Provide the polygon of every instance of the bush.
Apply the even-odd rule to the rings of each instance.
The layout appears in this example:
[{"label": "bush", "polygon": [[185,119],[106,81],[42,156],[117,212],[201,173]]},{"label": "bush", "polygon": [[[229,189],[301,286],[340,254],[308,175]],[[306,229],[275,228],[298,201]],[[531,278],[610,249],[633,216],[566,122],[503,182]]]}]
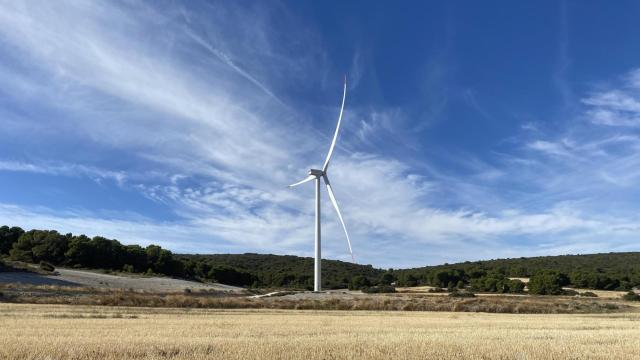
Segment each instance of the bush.
[{"label": "bush", "polygon": [[579,294],[582,297],[598,297],[598,295],[592,292],[588,291],[587,292],[583,292]]},{"label": "bush", "polygon": [[572,289],[565,289],[562,291],[562,295],[571,296],[576,296],[580,293]]},{"label": "bush", "polygon": [[41,261],[39,264],[40,269],[45,271],[52,272],[56,269],[55,268],[52,264],[45,261]]},{"label": "bush", "polygon": [[629,301],[640,301],[640,295],[637,294],[633,291],[629,291],[628,293],[622,296],[623,299]]},{"label": "bush", "polygon": [[395,293],[396,291],[395,287],[394,286],[386,285],[380,285],[378,286],[365,287],[360,290],[364,293]]},{"label": "bush", "polygon": [[449,297],[462,298],[471,298],[475,297],[475,294],[473,292],[467,291],[454,291],[448,294]]}]

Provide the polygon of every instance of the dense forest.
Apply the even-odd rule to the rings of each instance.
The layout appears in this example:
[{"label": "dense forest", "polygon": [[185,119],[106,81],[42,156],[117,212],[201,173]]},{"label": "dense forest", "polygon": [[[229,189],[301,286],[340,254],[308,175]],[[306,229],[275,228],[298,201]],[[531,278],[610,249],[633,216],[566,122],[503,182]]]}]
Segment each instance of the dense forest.
[{"label": "dense forest", "polygon": [[[123,245],[119,241],[98,236],[91,238],[84,235],[61,234],[54,230],[35,230],[25,231],[18,227],[1,226],[0,231],[0,256],[10,260],[80,268],[108,270],[135,273],[158,274],[202,281],[214,281],[236,286],[311,289],[313,284],[313,259],[304,257],[254,254],[232,254],[198,255],[175,254],[156,245],[144,247],[137,245]],[[399,270],[381,270],[371,266],[332,260],[323,260],[323,287],[361,289],[379,285],[415,286],[424,285],[453,289],[465,288],[476,291],[517,293],[524,291],[524,284],[513,277],[531,277],[529,291],[538,294],[560,294],[564,285],[582,288],[612,290],[626,290],[640,286],[640,252],[553,256],[468,262]],[[0,271],[7,270],[0,261]]]},{"label": "dense forest", "polygon": [[[254,254],[202,255],[177,255],[154,244],[144,247],[137,245],[123,245],[119,241],[98,236],[91,238],[84,235],[61,234],[54,230],[35,230],[25,231],[18,227],[1,226],[0,231],[0,256],[4,256],[11,260],[37,264],[43,262],[57,266],[118,271],[134,273],[159,274],[201,281],[213,281],[231,285],[254,287],[282,287],[302,289],[313,289],[313,259],[293,256],[262,255]],[[323,274],[323,288],[340,288],[353,287],[352,283],[365,284],[377,283],[383,271],[368,265],[361,265],[332,260],[322,260]],[[0,272],[4,265],[0,263]]]},{"label": "dense forest", "polygon": [[[305,257],[256,254],[249,253],[245,254],[186,255],[176,255],[188,268],[203,269],[198,271],[205,273],[209,269],[226,269],[244,274],[243,281],[237,285],[250,284],[257,287],[288,287],[313,289],[313,269],[314,259]],[[350,286],[352,282],[365,277],[372,283],[377,282],[379,278],[384,272],[369,265],[362,265],[339,261],[322,259],[322,280],[324,288],[345,288]],[[213,278],[224,283],[226,279],[214,274]]]},{"label": "dense forest", "polygon": [[502,259],[430,266],[419,268],[399,270],[398,274],[405,279],[409,279],[411,283],[427,284],[445,287],[455,286],[460,282],[472,285],[489,274],[495,277],[532,277],[537,274],[552,271],[558,274],[561,285],[583,288],[609,290],[628,290],[634,287],[640,286],[640,252],[622,252],[581,255],[569,255],[506,259]]}]

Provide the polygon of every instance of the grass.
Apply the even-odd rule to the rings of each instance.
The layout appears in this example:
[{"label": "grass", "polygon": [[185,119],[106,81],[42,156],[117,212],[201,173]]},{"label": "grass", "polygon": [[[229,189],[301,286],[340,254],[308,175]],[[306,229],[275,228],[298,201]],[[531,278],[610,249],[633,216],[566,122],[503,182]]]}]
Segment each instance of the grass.
[{"label": "grass", "polygon": [[270,310],[223,310],[51,305],[0,304],[0,358],[5,359],[139,359],[348,359],[458,359],[462,358],[485,359],[543,359],[588,358],[592,359],[637,358],[640,345],[640,313],[585,315],[531,315],[431,312],[370,312]]},{"label": "grass", "polygon": [[297,292],[281,292],[274,296],[254,298],[245,293],[228,293],[207,289],[197,289],[189,291],[161,292],[153,292],[142,290],[133,290],[45,285],[0,284],[0,302],[11,303],[40,304],[119,306],[126,307],[155,307],[227,309],[267,309],[369,311],[438,311],[534,314],[609,313],[637,311],[638,307],[632,302],[615,299],[561,296],[542,296],[491,294],[478,294],[472,298],[444,296],[440,294],[417,293],[365,294],[345,292],[338,292],[330,294],[317,294]]}]

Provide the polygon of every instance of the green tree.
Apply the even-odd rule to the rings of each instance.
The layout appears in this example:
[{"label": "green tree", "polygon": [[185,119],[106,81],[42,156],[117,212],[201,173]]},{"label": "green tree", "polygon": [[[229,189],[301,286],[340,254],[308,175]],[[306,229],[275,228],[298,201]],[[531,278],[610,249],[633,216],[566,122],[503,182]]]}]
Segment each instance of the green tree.
[{"label": "green tree", "polygon": [[8,254],[14,244],[24,232],[23,228],[18,227],[14,227],[2,226],[0,229],[0,254]]},{"label": "green tree", "polygon": [[144,272],[148,268],[147,259],[147,253],[145,249],[138,245],[128,245],[123,247],[123,255],[124,257],[122,262],[126,265],[130,265],[127,267],[133,271],[131,272]]},{"label": "green tree", "polygon": [[370,281],[366,276],[358,275],[353,277],[349,285],[349,289],[352,290],[358,290],[372,286]]},{"label": "green tree", "polygon": [[389,285],[394,282],[396,281],[396,277],[393,273],[388,271],[389,272],[385,272],[381,277],[379,283],[385,285]]},{"label": "green tree", "polygon": [[152,269],[156,273],[167,274],[171,274],[173,262],[172,263],[173,257],[170,251],[163,249],[159,246],[155,245],[149,245],[146,249],[148,267]]},{"label": "green tree", "polygon": [[64,259],[64,254],[68,247],[68,238],[59,234],[57,231],[31,230],[22,234],[14,244],[10,252],[11,259],[29,262],[47,261],[54,263],[61,263]]},{"label": "green tree", "polygon": [[511,280],[505,276],[502,272],[492,271],[483,276],[483,277],[471,279],[470,285],[473,290],[478,291],[503,293],[521,293],[524,289],[524,283],[518,280]]},{"label": "green tree", "polygon": [[111,240],[100,236],[96,236],[91,239],[90,244],[92,248],[92,258],[90,266],[105,269],[120,269],[122,268],[124,257],[124,249],[118,240]]},{"label": "green tree", "polygon": [[[210,270],[208,277],[217,282],[229,285],[248,286],[252,284],[256,280],[249,273],[237,270],[233,268],[227,267],[215,267]],[[293,275],[292,279],[296,277]]]},{"label": "green tree", "polygon": [[397,284],[398,286],[409,287],[417,286],[418,284],[418,279],[414,274],[408,273],[409,274],[402,272],[398,277]]},{"label": "green tree", "polygon": [[530,294],[545,295],[559,295],[563,293],[562,287],[568,283],[566,275],[553,270],[540,270],[532,275],[529,280],[528,286]]},{"label": "green tree", "polygon": [[64,254],[68,249],[69,240],[72,234],[62,235],[56,231],[52,230],[53,231],[41,231],[39,241],[34,243],[32,250],[34,262],[38,262],[43,261],[55,264],[59,264],[64,262],[65,258]]},{"label": "green tree", "polygon": [[88,267],[92,266],[92,261],[95,255],[95,250],[91,243],[91,239],[84,235],[79,235],[71,238],[68,249],[65,253],[66,262],[72,265],[78,265]]}]

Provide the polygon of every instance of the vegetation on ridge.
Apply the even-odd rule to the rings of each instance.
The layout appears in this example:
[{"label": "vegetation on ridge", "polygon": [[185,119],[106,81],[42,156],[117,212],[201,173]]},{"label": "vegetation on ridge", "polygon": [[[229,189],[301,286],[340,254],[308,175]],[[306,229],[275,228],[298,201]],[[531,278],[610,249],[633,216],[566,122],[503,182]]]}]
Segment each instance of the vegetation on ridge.
[{"label": "vegetation on ridge", "polygon": [[[313,284],[313,258],[257,254],[231,254],[197,255],[175,254],[156,245],[144,247],[137,245],[123,245],[119,241],[97,236],[90,238],[84,235],[61,234],[54,230],[31,230],[26,232],[18,227],[1,226],[0,231],[0,254],[14,260],[36,263],[44,262],[53,266],[64,266],[99,269],[137,273],[159,274],[203,281],[215,281],[236,286],[311,289]],[[531,294],[554,295],[566,293],[565,286],[607,290],[630,290],[640,285],[640,252],[554,256],[469,262],[400,270],[381,270],[371,266],[332,260],[322,260],[324,289],[339,288],[364,289],[374,286],[408,286],[427,285],[451,290],[466,288],[479,292],[517,293],[524,292],[525,284],[513,277],[530,277],[529,290]],[[0,272],[3,266],[0,262]]]},{"label": "vegetation on ridge", "polygon": [[[195,255],[177,255],[156,245],[144,247],[137,245],[123,245],[119,241],[97,236],[90,238],[84,235],[61,234],[54,230],[35,230],[25,231],[18,227],[1,226],[0,231],[0,255],[7,256],[12,260],[36,263],[44,262],[53,266],[65,266],[79,268],[101,269],[134,273],[159,274],[203,281],[214,281],[226,284],[241,286],[311,289],[313,285],[313,259],[294,256],[247,254]],[[361,265],[332,260],[322,260],[323,274],[323,288],[347,288],[354,277],[365,277],[369,282],[376,282],[384,272],[369,265]]]}]

